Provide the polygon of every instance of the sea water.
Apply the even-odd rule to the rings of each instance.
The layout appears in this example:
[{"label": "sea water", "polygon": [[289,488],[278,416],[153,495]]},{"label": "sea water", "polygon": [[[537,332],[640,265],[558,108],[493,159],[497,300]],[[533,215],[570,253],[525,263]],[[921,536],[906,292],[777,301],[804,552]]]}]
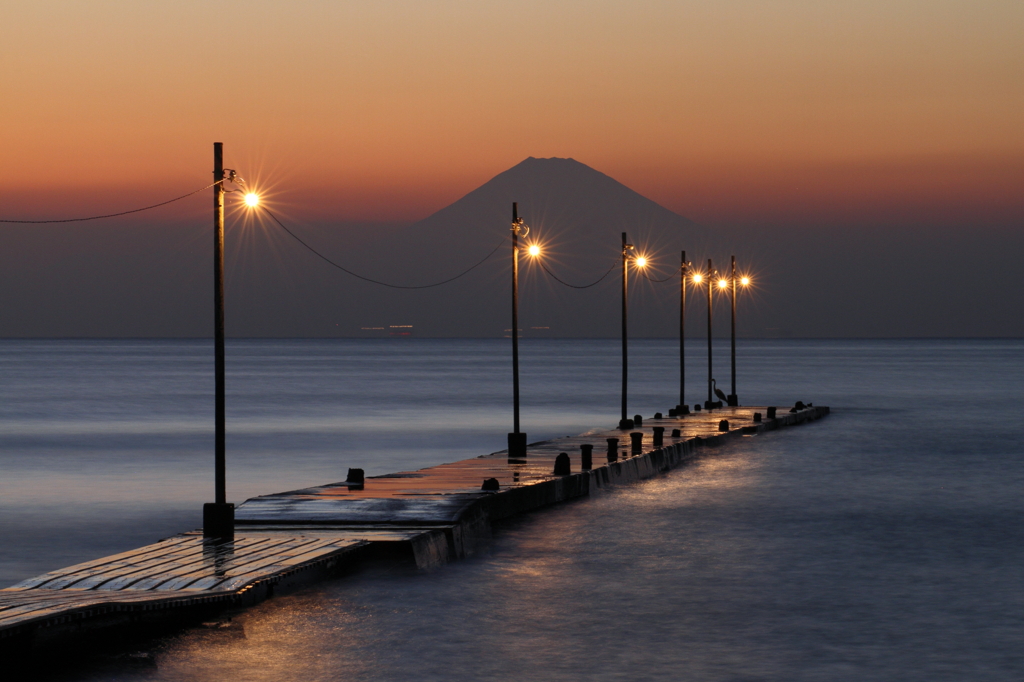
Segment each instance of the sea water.
[{"label": "sea water", "polygon": [[[139,657],[87,660],[58,676],[70,680],[777,680],[1020,680],[1024,673],[1024,445],[1024,342],[1018,340],[740,341],[737,391],[743,404],[788,405],[797,400],[831,406],[833,415],[812,424],[740,439],[664,476],[514,519],[497,527],[493,542],[472,558],[425,572],[378,565],[262,604],[237,617],[247,636],[218,638],[195,630],[152,643]],[[200,524],[201,503],[212,500],[212,345],[202,341],[31,341],[0,341],[0,584],[150,542]],[[363,466],[369,476],[456,460],[502,449],[511,423],[508,340],[241,340],[228,342],[227,404],[229,500],[344,479],[348,466]],[[615,425],[619,415],[620,347],[616,340],[522,340],[523,425],[531,441]],[[636,340],[630,345],[630,414],[664,411],[679,401],[678,344],[667,340]],[[706,348],[700,339],[688,339],[687,402],[706,399]],[[728,342],[714,347],[717,385],[728,392]]]}]

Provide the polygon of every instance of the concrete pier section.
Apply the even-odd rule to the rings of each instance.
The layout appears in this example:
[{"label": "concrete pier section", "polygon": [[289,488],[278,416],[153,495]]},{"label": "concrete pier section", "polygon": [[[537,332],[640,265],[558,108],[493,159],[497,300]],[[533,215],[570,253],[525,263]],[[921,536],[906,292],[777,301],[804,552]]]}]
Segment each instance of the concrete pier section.
[{"label": "concrete pier section", "polygon": [[364,478],[357,469],[346,481],[252,498],[237,507],[233,541],[204,540],[201,532],[185,533],[142,548],[44,574],[0,591],[0,655],[23,657],[49,648],[105,638],[117,630],[164,629],[195,624],[226,610],[249,606],[278,593],[338,574],[369,558],[406,559],[424,569],[469,555],[490,537],[492,522],[597,492],[602,488],[652,477],[695,458],[702,448],[713,447],[732,439],[815,420],[829,414],[829,408],[799,405],[795,408],[728,407],[676,417],[645,419],[632,429],[603,431],[529,444],[526,457],[510,458],[506,451],[418,470]]}]

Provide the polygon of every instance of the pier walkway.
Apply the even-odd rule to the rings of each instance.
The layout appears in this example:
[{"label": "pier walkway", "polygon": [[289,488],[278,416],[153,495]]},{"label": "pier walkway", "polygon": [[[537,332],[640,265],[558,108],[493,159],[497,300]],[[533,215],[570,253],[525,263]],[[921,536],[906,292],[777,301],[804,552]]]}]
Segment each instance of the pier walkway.
[{"label": "pier walkway", "polygon": [[[235,537],[228,543],[203,538],[201,531],[183,533],[148,546],[44,574],[0,591],[0,653],[34,651],[56,642],[118,627],[136,628],[169,620],[189,624],[224,610],[254,604],[283,589],[322,579],[372,557],[409,558],[423,568],[466,556],[490,536],[492,521],[589,494],[607,486],[649,478],[694,458],[698,448],[716,445],[724,440],[814,420],[829,414],[829,407],[809,407],[793,411],[779,410],[776,418],[768,420],[766,407],[729,407],[677,417],[644,420],[639,428],[595,432],[530,444],[526,458],[510,459],[506,451],[409,472],[396,473],[252,498],[236,508]],[[570,473],[554,474],[558,454],[567,453]],[[583,445],[593,446],[591,469],[583,469]],[[753,419],[755,411],[766,417],[758,423]],[[487,491],[481,488],[486,479],[493,479]]]}]

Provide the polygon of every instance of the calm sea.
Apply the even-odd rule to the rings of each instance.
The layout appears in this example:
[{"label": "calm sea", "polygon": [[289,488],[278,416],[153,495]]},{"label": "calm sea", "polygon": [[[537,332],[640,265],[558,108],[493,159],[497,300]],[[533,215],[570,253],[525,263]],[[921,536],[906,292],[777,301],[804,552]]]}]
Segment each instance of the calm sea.
[{"label": "calm sea", "polygon": [[[503,526],[483,554],[428,572],[376,568],[264,603],[242,615],[246,638],[218,640],[194,631],[153,644],[149,666],[114,658],[84,662],[68,680],[691,680],[695,681],[912,680],[1021,680],[1024,667],[1024,340],[741,341],[739,395],[745,404],[790,404],[797,399],[832,406],[832,416],[807,426],[744,439],[659,478],[517,519]],[[200,526],[200,505],[212,498],[212,345],[206,341],[0,341],[0,585]],[[417,340],[231,341],[228,345],[228,471],[230,500],[342,479],[351,465],[377,475],[501,450],[510,425],[508,341]],[[617,341],[523,340],[523,423],[532,441],[612,425],[619,414]],[[639,340],[632,343],[630,413],[653,414],[677,403],[677,346],[670,341]],[[702,400],[703,346],[691,339],[689,403]],[[727,343],[716,348],[719,386],[728,387]]]}]

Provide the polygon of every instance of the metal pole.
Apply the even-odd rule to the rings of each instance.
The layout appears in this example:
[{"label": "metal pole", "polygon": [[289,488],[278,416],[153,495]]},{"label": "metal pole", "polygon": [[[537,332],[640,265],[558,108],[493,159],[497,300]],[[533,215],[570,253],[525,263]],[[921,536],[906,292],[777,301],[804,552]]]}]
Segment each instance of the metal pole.
[{"label": "metal pole", "polygon": [[513,383],[514,421],[514,433],[518,434],[520,430],[519,368],[518,345],[518,257],[519,250],[518,243],[518,220],[517,203],[513,201],[512,208],[513,223],[512,236],[512,347]]},{"label": "metal pole", "polygon": [[219,183],[214,186],[214,215],[215,321],[215,500],[216,504],[226,504],[225,419],[225,375],[224,308],[224,191],[222,182],[225,177],[223,166],[223,143],[214,143],[214,180]]},{"label": "metal pole", "polygon": [[709,406],[714,400],[712,388],[713,381],[712,360],[712,289],[714,284],[713,279],[712,259],[708,259],[707,280],[707,290],[708,294],[707,303],[707,321],[708,365],[708,402]]},{"label": "metal pole", "polygon": [[513,386],[513,421],[514,431],[508,434],[508,456],[510,460],[520,461],[526,457],[526,434],[520,431],[519,367],[518,346],[518,261],[519,251],[518,238],[522,223],[518,216],[517,202],[513,202],[512,209],[512,326],[511,334],[512,340]]},{"label": "metal pole", "polygon": [[225,413],[225,362],[224,321],[224,190],[223,143],[215,142],[214,148],[214,272],[215,356],[215,503],[204,505],[204,536],[226,539],[233,536],[234,524],[234,507],[226,501]]},{"label": "metal pole", "polygon": [[622,378],[621,401],[621,422],[623,426],[627,418],[627,396],[628,374],[627,331],[628,297],[627,270],[628,265],[627,256],[628,245],[627,240],[627,234],[623,231],[622,236],[622,299],[621,322],[622,356]]},{"label": "metal pole", "polygon": [[682,250],[681,255],[680,296],[679,350],[680,352],[680,391],[679,406],[686,405],[685,392],[685,311],[687,270],[686,263],[686,252]]},{"label": "metal pole", "polygon": [[738,404],[736,383],[736,298],[737,294],[736,267],[735,256],[731,256],[731,271],[730,275],[731,289],[731,393],[729,397],[729,401],[730,405],[734,406]]}]

